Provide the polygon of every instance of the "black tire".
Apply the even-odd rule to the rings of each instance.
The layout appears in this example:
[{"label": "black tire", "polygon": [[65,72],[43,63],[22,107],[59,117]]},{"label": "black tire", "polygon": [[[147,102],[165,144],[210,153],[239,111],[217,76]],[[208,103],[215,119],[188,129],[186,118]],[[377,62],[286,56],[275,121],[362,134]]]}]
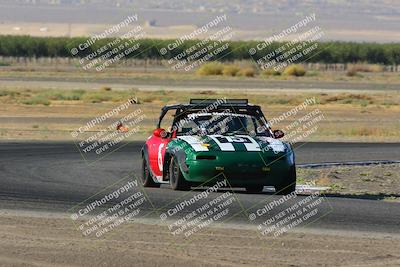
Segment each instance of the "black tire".
[{"label": "black tire", "polygon": [[296,189],[296,169],[294,165],[293,167],[291,167],[289,175],[285,181],[278,185],[273,186],[275,187],[276,194],[281,195],[287,195],[295,191]]},{"label": "black tire", "polygon": [[169,179],[171,187],[174,191],[175,190],[185,191],[190,190],[191,184],[184,178],[179,166],[179,164],[176,158],[175,157],[171,157],[171,159],[169,163]]},{"label": "black tire", "polygon": [[142,160],[142,177],[141,181],[143,186],[146,187],[156,187],[154,188],[160,187],[160,184],[154,182],[151,176],[149,167],[146,159],[144,157]]},{"label": "black tire", "polygon": [[245,187],[247,193],[252,194],[262,193],[264,186],[262,185],[250,185]]}]

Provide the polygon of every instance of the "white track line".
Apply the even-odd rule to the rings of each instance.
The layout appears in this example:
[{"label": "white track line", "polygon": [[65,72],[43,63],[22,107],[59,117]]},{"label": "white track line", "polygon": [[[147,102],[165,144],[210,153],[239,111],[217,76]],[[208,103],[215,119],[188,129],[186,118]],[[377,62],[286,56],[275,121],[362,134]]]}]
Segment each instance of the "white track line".
[{"label": "white track line", "polygon": [[368,165],[387,164],[395,164],[400,163],[400,161],[394,160],[372,160],[370,161],[365,161],[345,162],[334,162],[322,163],[318,163],[300,164],[296,165],[296,167],[301,168],[321,168],[335,166],[364,166]]}]

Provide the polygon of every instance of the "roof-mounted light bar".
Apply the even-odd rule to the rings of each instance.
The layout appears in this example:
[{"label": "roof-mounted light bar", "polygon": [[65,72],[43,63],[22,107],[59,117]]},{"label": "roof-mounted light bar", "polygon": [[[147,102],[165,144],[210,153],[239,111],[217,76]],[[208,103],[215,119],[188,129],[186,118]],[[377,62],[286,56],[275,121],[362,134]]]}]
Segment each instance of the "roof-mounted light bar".
[{"label": "roof-mounted light bar", "polygon": [[[216,103],[221,103],[221,101],[222,99],[190,99],[190,104],[197,105],[208,105],[218,102]],[[223,102],[222,104],[237,105],[247,105],[248,103],[248,99],[223,99]]]}]

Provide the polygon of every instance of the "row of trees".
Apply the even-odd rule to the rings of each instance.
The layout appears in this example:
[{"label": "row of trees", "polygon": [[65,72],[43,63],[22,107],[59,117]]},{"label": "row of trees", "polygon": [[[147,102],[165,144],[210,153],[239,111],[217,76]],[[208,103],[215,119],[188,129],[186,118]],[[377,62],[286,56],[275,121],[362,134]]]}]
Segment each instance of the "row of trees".
[{"label": "row of trees", "polygon": [[[75,56],[82,57],[86,56],[104,47],[108,50],[112,50],[114,46],[108,44],[114,43],[116,47],[127,40],[115,43],[115,39],[108,38],[90,42],[87,38],[45,37],[15,36],[0,36],[0,56],[23,57],[71,57]],[[364,62],[382,64],[388,65],[392,63],[396,65],[400,63],[400,44],[396,43],[381,44],[377,43],[335,42],[321,42],[307,62],[333,63],[341,63]],[[199,40],[192,40],[182,42],[175,40],[142,39],[136,42],[130,42],[130,45],[140,44],[139,48],[133,53],[128,54],[127,57],[133,57],[143,59],[168,59],[178,55],[194,46],[200,42]],[[218,54],[218,60],[227,61],[246,59],[250,59],[252,57],[249,52],[250,48],[256,48],[259,42],[255,41],[233,41],[228,43],[228,47]],[[256,52],[253,57],[261,57],[286,44],[284,43],[273,43],[263,49]],[[167,49],[169,44],[170,48],[176,46],[172,49]],[[203,43],[203,46],[208,45]],[[103,50],[102,53],[107,52]]]}]

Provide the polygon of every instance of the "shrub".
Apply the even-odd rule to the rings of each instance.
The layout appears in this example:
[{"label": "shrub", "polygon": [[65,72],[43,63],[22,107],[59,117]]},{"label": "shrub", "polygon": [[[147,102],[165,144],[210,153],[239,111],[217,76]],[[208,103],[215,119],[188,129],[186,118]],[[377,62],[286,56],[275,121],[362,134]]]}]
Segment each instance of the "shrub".
[{"label": "shrub", "polygon": [[372,72],[383,72],[384,70],[383,66],[378,64],[370,64],[369,66],[369,70]]},{"label": "shrub", "polygon": [[356,69],[351,68],[349,69],[348,70],[346,74],[347,76],[352,77],[356,76],[357,74],[357,73]]},{"label": "shrub", "polygon": [[240,68],[238,66],[234,65],[225,65],[223,69],[223,75],[226,76],[236,76],[240,70]]},{"label": "shrub", "polygon": [[218,62],[211,62],[203,64],[197,71],[197,74],[205,76],[210,75],[222,75],[223,71],[224,68],[222,64]]},{"label": "shrub", "polygon": [[307,73],[306,72],[305,68],[301,65],[294,64],[285,68],[285,70],[283,72],[284,75],[297,76],[297,77],[302,76],[303,76]]},{"label": "shrub", "polygon": [[359,63],[355,63],[357,64],[349,64],[348,66],[348,70],[351,70],[357,72],[382,72],[383,70],[383,66],[378,64]]},{"label": "shrub", "polygon": [[267,76],[277,76],[281,75],[281,72],[277,71],[273,69],[266,69],[262,71],[262,75]]},{"label": "shrub", "polygon": [[239,76],[252,77],[256,76],[255,75],[255,70],[251,67],[247,67],[242,69],[238,72],[238,74]]}]

